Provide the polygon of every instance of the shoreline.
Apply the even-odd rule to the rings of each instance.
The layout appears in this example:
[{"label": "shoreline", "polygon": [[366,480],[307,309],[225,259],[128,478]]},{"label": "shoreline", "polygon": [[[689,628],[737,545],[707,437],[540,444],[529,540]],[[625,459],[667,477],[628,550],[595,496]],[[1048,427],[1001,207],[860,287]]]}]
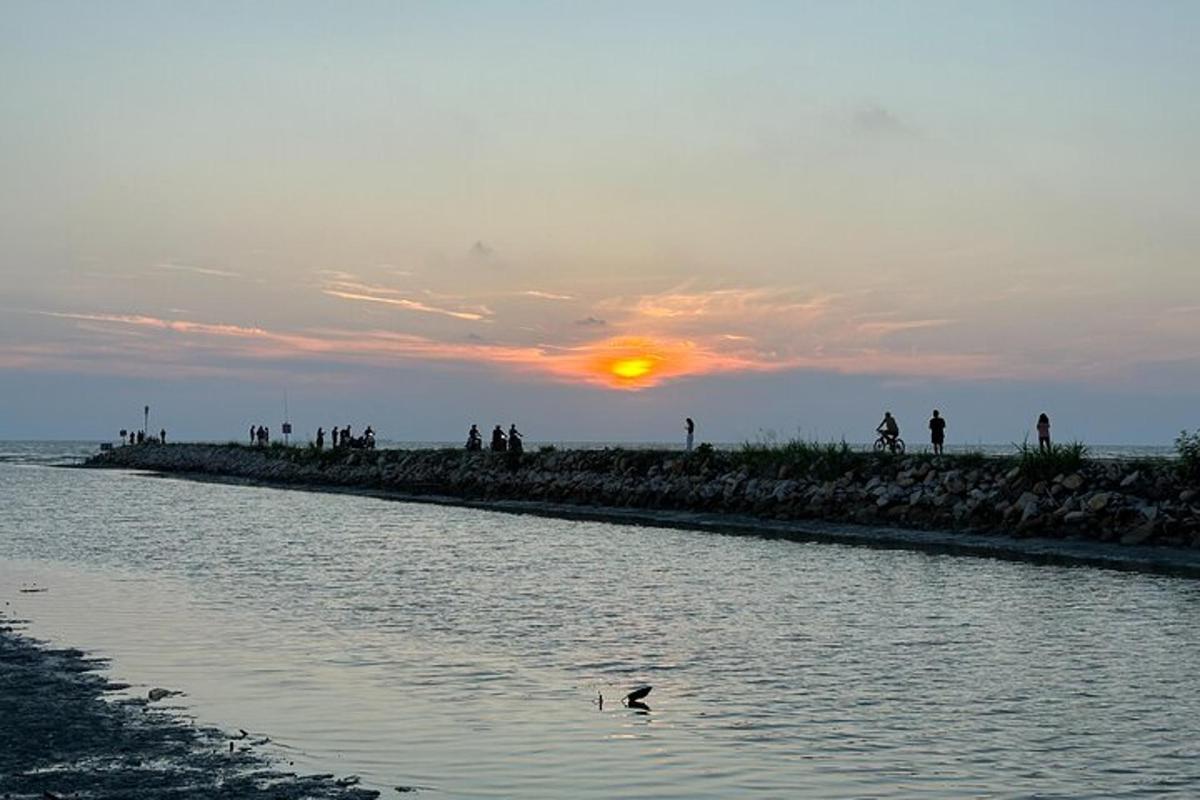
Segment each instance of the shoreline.
[{"label": "shoreline", "polygon": [[335,779],[332,774],[302,775],[277,769],[278,760],[254,749],[270,740],[256,735],[228,735],[215,728],[196,725],[171,706],[158,707],[153,699],[113,696],[128,686],[109,680],[106,660],[73,648],[59,648],[31,637],[16,628],[23,621],[8,618],[0,610],[0,735],[0,796],[17,798],[132,797],[167,800],[236,797],[248,800],[375,800],[381,792],[356,786],[357,778]]},{"label": "shoreline", "polygon": [[803,520],[769,520],[743,514],[709,513],[678,510],[624,508],[504,499],[482,500],[443,495],[407,493],[371,487],[311,484],[201,473],[141,470],[151,477],[228,485],[359,496],[395,502],[437,505],[516,515],[650,527],[811,543],[864,547],[992,559],[1049,566],[1096,568],[1195,579],[1200,578],[1200,551],[1194,549],[1109,544],[1095,541],[1027,538]]}]

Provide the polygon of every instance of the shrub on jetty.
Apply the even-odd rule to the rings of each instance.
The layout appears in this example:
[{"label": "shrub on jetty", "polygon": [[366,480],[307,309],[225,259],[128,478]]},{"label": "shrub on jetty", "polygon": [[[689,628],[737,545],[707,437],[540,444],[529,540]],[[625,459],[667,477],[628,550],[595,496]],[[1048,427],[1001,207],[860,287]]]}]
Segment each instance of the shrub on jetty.
[{"label": "shrub on jetty", "polygon": [[865,454],[853,450],[845,441],[824,443],[794,439],[779,444],[768,439],[753,443],[745,441],[737,456],[739,461],[757,475],[775,477],[784,465],[796,475],[809,475],[825,480],[834,479],[860,466],[865,458]]},{"label": "shrub on jetty", "polygon": [[1200,480],[1200,428],[1190,433],[1186,430],[1182,430],[1174,443],[1180,459],[1180,470],[1184,477],[1190,480]]},{"label": "shrub on jetty", "polygon": [[1026,440],[1017,446],[1018,454],[1018,466],[1023,477],[1032,480],[1048,480],[1060,474],[1075,472],[1082,467],[1088,452],[1087,446],[1077,441],[1061,444],[1051,444],[1047,449],[1032,445]]}]

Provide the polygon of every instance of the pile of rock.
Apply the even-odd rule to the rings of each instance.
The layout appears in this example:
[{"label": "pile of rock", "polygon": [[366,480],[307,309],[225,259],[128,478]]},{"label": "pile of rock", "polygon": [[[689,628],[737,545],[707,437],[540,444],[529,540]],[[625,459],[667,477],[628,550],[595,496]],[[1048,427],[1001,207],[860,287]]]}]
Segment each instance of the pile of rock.
[{"label": "pile of rock", "polygon": [[261,449],[235,445],[148,445],[103,451],[87,465],[212,474],[272,482],[381,488],[407,494],[433,494],[475,499],[501,498],[616,507],[659,508],[751,514],[774,519],[815,519],[1024,536],[1087,538],[1109,542],[1200,547],[1200,491],[1182,478],[1173,463],[1162,461],[1086,461],[1078,470],[1042,479],[1027,476],[1012,459],[914,456],[898,458],[860,458],[858,466],[835,477],[818,477],[790,464],[780,464],[767,475],[734,452],[681,453],[611,450],[499,454],[454,450],[316,451],[298,448]]}]

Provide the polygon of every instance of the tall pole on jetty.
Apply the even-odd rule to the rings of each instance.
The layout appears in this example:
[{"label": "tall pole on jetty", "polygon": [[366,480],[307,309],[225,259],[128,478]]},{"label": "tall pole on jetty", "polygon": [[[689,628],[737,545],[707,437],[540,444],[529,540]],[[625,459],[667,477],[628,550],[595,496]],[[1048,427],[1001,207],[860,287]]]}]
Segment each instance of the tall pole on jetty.
[{"label": "tall pole on jetty", "polygon": [[284,435],[285,442],[285,446],[290,444],[291,425],[289,419],[287,399],[287,392],[285,388],[283,396],[284,418],[281,428]]},{"label": "tall pole on jetty", "polygon": [[149,435],[148,417],[150,409],[149,405],[144,405],[144,424],[143,431],[148,438]]}]

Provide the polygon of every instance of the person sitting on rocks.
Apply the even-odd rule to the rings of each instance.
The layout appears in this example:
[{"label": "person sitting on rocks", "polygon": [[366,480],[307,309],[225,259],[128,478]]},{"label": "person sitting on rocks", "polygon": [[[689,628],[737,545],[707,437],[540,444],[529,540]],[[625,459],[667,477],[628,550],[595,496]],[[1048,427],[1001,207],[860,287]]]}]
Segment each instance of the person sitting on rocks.
[{"label": "person sitting on rocks", "polygon": [[498,423],[494,428],[492,435],[491,448],[493,452],[505,452],[507,449],[507,443],[505,434],[501,426]]},{"label": "person sitting on rocks", "polygon": [[375,434],[372,427],[369,426],[364,430],[363,443],[364,448],[369,449],[375,449]]},{"label": "person sitting on rocks", "polygon": [[508,436],[508,447],[509,451],[519,453],[523,452],[523,446],[522,437],[515,424],[511,424]]},{"label": "person sitting on rocks", "polygon": [[481,451],[482,447],[482,436],[476,424],[472,424],[469,431],[466,446],[466,451]]}]

